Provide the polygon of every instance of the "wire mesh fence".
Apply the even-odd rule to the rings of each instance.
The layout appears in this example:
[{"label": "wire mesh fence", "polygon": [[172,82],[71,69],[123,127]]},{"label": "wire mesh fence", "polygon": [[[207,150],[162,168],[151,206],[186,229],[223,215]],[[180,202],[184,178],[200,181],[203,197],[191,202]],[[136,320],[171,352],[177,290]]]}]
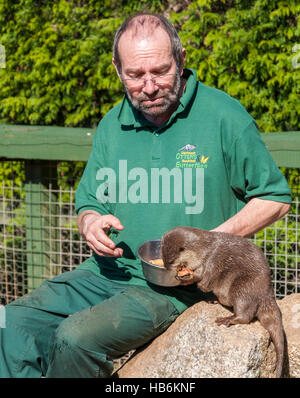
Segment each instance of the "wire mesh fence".
[{"label": "wire mesh fence", "polygon": [[[38,286],[44,280],[66,271],[73,269],[91,255],[91,251],[80,236],[77,227],[74,207],[75,195],[74,181],[67,186],[58,184],[57,163],[37,162],[26,163],[19,161],[18,166],[25,172],[26,178],[21,181],[16,178],[0,180],[0,304],[6,304],[19,297]],[[300,292],[300,267],[299,263],[300,243],[299,185],[297,178],[292,188],[293,194],[293,202],[289,214],[279,221],[253,236],[253,242],[262,248],[270,264],[274,289],[277,299],[292,293]]]},{"label": "wire mesh fence", "polygon": [[[48,279],[60,273],[73,269],[91,255],[91,251],[79,235],[74,207],[75,197],[75,190],[73,186],[66,188],[58,187],[56,164],[52,165],[42,162],[42,169],[46,169],[47,173],[31,169],[31,176],[23,181],[16,183],[16,179],[9,180],[9,186],[7,181],[2,181],[0,188],[0,304],[6,304],[40,285],[44,279]],[[26,162],[20,162],[21,173],[26,170]],[[32,166],[40,166],[36,164]]]}]

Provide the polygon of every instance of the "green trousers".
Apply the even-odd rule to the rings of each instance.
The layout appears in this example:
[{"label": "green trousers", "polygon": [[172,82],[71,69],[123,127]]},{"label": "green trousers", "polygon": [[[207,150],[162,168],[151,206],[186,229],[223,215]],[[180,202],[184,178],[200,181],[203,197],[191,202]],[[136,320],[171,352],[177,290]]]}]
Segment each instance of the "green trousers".
[{"label": "green trousers", "polygon": [[179,314],[173,304],[164,296],[146,287],[121,284],[101,278],[86,270],[73,270],[43,282],[41,286],[22,298],[16,300],[5,306],[6,327],[0,329],[0,377],[44,377],[55,378],[88,377],[110,377],[113,371],[113,360],[144,344],[167,329]]}]

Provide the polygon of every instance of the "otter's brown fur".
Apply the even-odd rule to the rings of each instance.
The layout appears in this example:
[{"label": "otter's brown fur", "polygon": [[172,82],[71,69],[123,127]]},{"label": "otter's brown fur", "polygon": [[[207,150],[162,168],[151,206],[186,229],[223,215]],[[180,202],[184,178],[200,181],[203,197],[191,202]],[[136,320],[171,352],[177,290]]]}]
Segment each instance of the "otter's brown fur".
[{"label": "otter's brown fur", "polygon": [[213,292],[222,305],[233,307],[234,315],[228,317],[215,319],[218,325],[224,324],[228,326],[241,323],[247,324],[256,317],[270,334],[275,347],[277,357],[276,372],[276,377],[282,377],[285,347],[285,335],[282,322],[281,312],[276,302],[272,285],[269,265],[261,249],[245,238],[230,234],[212,231],[207,231],[190,227],[177,227],[165,233],[162,238],[161,253],[166,269],[185,267],[193,272],[182,277],[183,281],[192,280],[204,292]]}]

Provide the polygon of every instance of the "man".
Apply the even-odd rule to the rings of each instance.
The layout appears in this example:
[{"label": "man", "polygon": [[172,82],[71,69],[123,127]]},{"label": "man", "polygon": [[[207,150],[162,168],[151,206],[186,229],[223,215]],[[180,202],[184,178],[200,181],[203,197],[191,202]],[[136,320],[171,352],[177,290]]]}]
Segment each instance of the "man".
[{"label": "man", "polygon": [[6,377],[109,377],[113,371],[112,360],[145,343],[164,331],[182,311],[202,297],[194,285],[165,288],[148,284],[143,275],[140,262],[136,256],[136,249],[146,240],[160,238],[164,232],[178,225],[185,225],[249,236],[287,213],[291,199],[288,185],[267,151],[258,133],[253,119],[238,102],[222,92],[197,82],[195,70],[184,69],[185,52],[174,28],[165,18],[146,14],[131,17],[122,25],[115,36],[113,63],[126,92],[124,99],[103,118],[98,127],[94,140],[93,149],[76,194],[76,207],[80,231],[95,254],[73,271],[65,273],[45,282],[30,294],[6,306],[6,329],[1,330],[0,376]]}]

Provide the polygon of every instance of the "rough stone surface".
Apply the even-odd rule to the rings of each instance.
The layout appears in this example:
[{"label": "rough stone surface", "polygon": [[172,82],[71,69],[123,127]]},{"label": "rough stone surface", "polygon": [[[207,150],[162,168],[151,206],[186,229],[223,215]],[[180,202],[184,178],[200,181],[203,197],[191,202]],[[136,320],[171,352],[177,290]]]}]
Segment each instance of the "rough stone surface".
[{"label": "rough stone surface", "polygon": [[283,322],[284,327],[286,334],[288,345],[289,369],[290,377],[295,378],[300,378],[300,294],[292,294],[287,296],[283,299],[277,302],[282,312]]},{"label": "rough stone surface", "polygon": [[[276,357],[274,348],[270,341],[268,332],[256,321],[247,325],[219,326],[215,324],[215,318],[232,315],[230,311],[219,304],[209,304],[205,302],[199,302],[181,314],[169,329],[155,339],[147,346],[133,355],[117,373],[120,378],[130,377],[157,378],[188,377],[195,378],[225,378],[229,377],[240,378],[274,377]],[[283,313],[283,320],[288,341],[290,364],[290,377],[300,377],[300,294],[293,294],[278,302]]]}]

